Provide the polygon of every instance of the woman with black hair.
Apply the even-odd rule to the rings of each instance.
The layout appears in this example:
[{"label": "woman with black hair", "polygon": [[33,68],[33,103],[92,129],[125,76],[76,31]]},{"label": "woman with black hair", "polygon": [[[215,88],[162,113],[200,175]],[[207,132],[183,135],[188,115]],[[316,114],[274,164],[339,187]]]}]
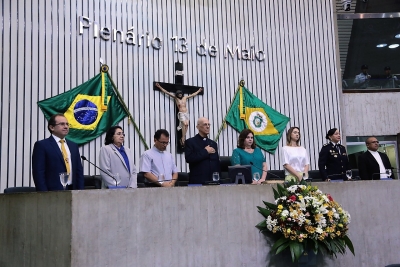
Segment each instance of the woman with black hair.
[{"label": "woman with black hair", "polygon": [[249,129],[245,129],[241,131],[239,136],[238,145],[236,149],[234,149],[231,158],[231,165],[253,165],[251,166],[253,178],[258,177],[257,179],[253,179],[252,184],[260,184],[265,181],[267,174],[268,168],[265,157],[262,152],[260,148],[257,147],[254,138],[254,133]]},{"label": "woman with black hair", "polygon": [[106,172],[101,171],[102,180],[106,187],[114,186],[118,186],[132,188],[137,188],[137,177],[136,168],[133,161],[133,154],[129,148],[123,146],[125,135],[121,126],[113,126],[106,132],[105,145],[100,150],[100,168]]},{"label": "woman with black hair", "polygon": [[347,180],[346,171],[351,169],[349,163],[347,152],[345,147],[339,143],[341,139],[340,133],[337,128],[332,128],[327,132],[326,137],[330,141],[323,146],[319,154],[318,164],[321,178],[326,181],[337,180]]}]

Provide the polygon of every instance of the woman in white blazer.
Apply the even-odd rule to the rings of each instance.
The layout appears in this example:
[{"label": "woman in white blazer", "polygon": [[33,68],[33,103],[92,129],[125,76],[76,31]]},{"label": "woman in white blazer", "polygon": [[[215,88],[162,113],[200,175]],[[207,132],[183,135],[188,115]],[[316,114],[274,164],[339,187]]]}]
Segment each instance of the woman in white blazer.
[{"label": "woman in white blazer", "polygon": [[131,188],[137,188],[137,177],[136,168],[133,161],[133,154],[130,149],[123,146],[125,135],[121,126],[113,126],[107,131],[105,139],[105,145],[100,150],[100,167],[103,171],[101,171],[101,176],[104,184],[107,188],[111,186],[116,186],[116,182],[120,186]]}]

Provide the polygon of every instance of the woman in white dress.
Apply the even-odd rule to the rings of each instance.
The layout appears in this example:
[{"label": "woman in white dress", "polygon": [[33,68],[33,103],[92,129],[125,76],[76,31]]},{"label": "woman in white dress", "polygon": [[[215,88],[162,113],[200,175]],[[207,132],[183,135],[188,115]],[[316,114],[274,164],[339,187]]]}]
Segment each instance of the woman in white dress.
[{"label": "woman in white dress", "polygon": [[300,182],[304,177],[308,177],[309,165],[309,157],[307,152],[305,148],[300,145],[300,131],[298,127],[292,127],[287,131],[286,141],[287,139],[286,146],[282,146],[282,158],[283,166],[285,169],[285,181],[293,181]]}]

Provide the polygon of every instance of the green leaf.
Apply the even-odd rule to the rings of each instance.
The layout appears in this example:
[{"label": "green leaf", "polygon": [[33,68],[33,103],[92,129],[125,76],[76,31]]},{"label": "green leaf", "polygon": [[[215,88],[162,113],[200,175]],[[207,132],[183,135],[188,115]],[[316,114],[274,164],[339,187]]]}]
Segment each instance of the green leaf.
[{"label": "green leaf", "polygon": [[273,204],[275,203],[263,201],[264,204],[267,208],[269,204],[275,205]]},{"label": "green leaf", "polygon": [[291,240],[284,237],[282,237],[278,240],[277,240],[271,249],[272,251],[276,251],[280,246],[290,241]]},{"label": "green leaf", "polygon": [[268,208],[272,210],[276,210],[277,209],[277,205],[272,203],[265,202],[265,204],[267,207]]},{"label": "green leaf", "polygon": [[317,240],[312,239],[308,239],[311,240],[315,243],[314,244],[313,250],[316,255],[318,253],[319,245],[317,241]]},{"label": "green leaf", "polygon": [[290,242],[290,249],[292,257],[292,261],[294,262],[295,260],[298,261],[299,257],[303,254],[304,250],[303,244],[301,244],[298,242],[296,241],[292,241],[294,242]]},{"label": "green leaf", "polygon": [[278,191],[274,188],[272,188],[274,193],[274,198],[277,199],[281,197]]},{"label": "green leaf", "polygon": [[267,226],[266,221],[264,220],[262,221],[255,226],[257,228],[260,230],[265,230],[265,229]]},{"label": "green leaf", "polygon": [[345,243],[354,256],[355,256],[354,247],[352,242],[347,235],[343,237],[343,239]]},{"label": "green leaf", "polygon": [[283,244],[276,250],[276,254],[278,254],[287,248],[290,244],[290,242],[288,242]]},{"label": "green leaf", "polygon": [[321,242],[326,246],[327,252],[331,255],[335,254],[336,255],[333,250],[331,245],[326,239]]},{"label": "green leaf", "polygon": [[266,218],[270,215],[271,211],[268,209],[258,206],[257,207],[260,214],[261,214]]},{"label": "green leaf", "polygon": [[280,195],[280,196],[284,196],[286,192],[286,190],[282,185],[278,184],[277,183],[277,188]]},{"label": "green leaf", "polygon": [[343,242],[339,239],[331,239],[330,242],[332,244],[332,248],[333,248],[335,252],[340,252],[338,253],[344,254],[345,252],[345,243]]}]

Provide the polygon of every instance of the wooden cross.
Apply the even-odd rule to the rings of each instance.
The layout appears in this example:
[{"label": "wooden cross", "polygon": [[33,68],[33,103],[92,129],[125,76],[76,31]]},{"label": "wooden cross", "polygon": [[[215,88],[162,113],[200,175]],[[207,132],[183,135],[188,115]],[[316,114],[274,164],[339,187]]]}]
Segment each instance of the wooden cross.
[{"label": "wooden cross", "polygon": [[[180,84],[175,84],[159,82],[153,82],[153,89],[158,91],[162,91],[156,86],[157,83],[163,88],[170,93],[175,94],[179,89],[184,95],[186,94],[190,95],[197,92],[201,87],[197,86],[192,86]],[[182,131],[180,131],[176,130],[176,144],[177,153],[183,154],[184,150],[184,144],[183,146],[181,142],[182,136]],[[176,104],[175,107],[175,111],[176,115],[175,117],[176,125],[180,124],[178,117],[179,110]],[[202,95],[204,94],[204,90],[202,91],[197,94]]]}]

